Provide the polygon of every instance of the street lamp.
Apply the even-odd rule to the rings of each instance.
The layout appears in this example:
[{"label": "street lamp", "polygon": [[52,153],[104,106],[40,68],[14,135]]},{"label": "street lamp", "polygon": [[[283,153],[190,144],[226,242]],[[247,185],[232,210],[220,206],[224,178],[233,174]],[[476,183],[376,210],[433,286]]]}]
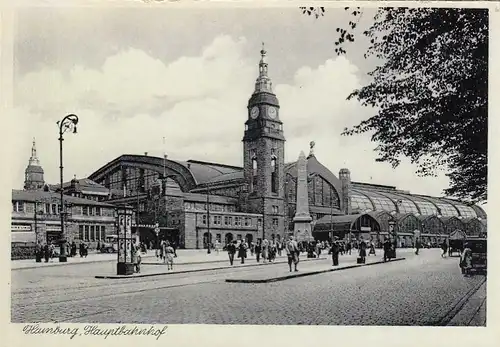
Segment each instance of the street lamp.
[{"label": "street lamp", "polygon": [[60,216],[61,225],[60,244],[60,249],[59,262],[67,262],[66,247],[66,237],[64,227],[64,214],[65,216],[64,207],[63,180],[63,135],[67,130],[71,130],[73,133],[77,133],[78,116],[72,114],[65,116],[62,120],[57,122],[59,129],[60,156],[60,209],[61,207]]},{"label": "street lamp", "polygon": [[209,193],[210,195],[209,189],[209,185],[207,184],[206,196],[206,200],[207,218],[207,254],[211,254],[211,242],[210,223],[210,210]]}]

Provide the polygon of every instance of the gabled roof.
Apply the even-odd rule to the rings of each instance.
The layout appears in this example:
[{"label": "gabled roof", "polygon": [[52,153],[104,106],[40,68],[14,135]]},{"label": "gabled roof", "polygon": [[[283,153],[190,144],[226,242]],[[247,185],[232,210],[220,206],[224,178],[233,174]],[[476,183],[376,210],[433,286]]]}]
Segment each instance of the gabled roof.
[{"label": "gabled roof", "polygon": [[[60,194],[55,192],[36,191],[22,190],[12,190],[12,201],[25,201],[29,202],[52,203],[60,203]],[[107,203],[65,195],[64,196],[64,201],[76,205],[87,205],[109,207],[113,207],[113,205]]]},{"label": "gabled roof", "polygon": [[[326,167],[318,161],[314,155],[309,155],[307,158],[307,171],[308,175],[312,175],[316,174],[320,176],[332,185],[336,190],[339,195],[341,195],[341,183],[339,179]],[[295,178],[297,177],[297,162],[290,163],[286,163],[284,167],[285,175],[288,174]]]}]

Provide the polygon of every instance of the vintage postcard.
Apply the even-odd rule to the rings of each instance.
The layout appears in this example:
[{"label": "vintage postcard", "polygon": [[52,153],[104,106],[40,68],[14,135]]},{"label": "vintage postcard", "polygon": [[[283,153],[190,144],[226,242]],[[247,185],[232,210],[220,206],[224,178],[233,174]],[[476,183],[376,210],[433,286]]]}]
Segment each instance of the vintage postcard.
[{"label": "vintage postcard", "polygon": [[487,172],[496,172],[487,138],[496,136],[495,79],[499,16],[496,4],[475,2],[435,3],[318,2],[312,4],[245,2],[188,3],[152,1],[100,2],[12,2],[2,7],[2,127],[8,140],[2,152],[6,188],[3,224],[9,275],[9,344],[166,344],[191,346],[201,340],[210,345],[282,345],[312,341],[400,346],[411,344],[446,345],[451,343],[494,346],[494,299],[495,269],[495,202]]}]

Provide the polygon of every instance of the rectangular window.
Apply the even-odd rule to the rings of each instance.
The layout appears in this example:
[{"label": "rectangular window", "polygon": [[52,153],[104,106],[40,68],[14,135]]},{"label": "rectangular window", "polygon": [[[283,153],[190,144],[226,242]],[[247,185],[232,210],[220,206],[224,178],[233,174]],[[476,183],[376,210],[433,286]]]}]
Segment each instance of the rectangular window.
[{"label": "rectangular window", "polygon": [[84,227],[83,225],[79,225],[79,240],[84,240]]},{"label": "rectangular window", "polygon": [[106,239],[106,233],[105,226],[101,226],[101,239],[104,240]]},{"label": "rectangular window", "polygon": [[85,225],[84,228],[85,229],[84,234],[84,241],[89,241],[89,226],[87,225]]},{"label": "rectangular window", "polygon": [[95,241],[97,241],[101,240],[100,235],[100,227],[101,226],[97,225],[95,227]]},{"label": "rectangular window", "polygon": [[221,234],[216,234],[216,240],[219,242],[221,242]]},{"label": "rectangular window", "polygon": [[92,225],[90,227],[90,238],[89,236],[90,241],[95,241],[95,227],[96,226]]},{"label": "rectangular window", "polygon": [[57,206],[56,204],[52,204],[51,207],[51,214],[56,215],[57,213]]},{"label": "rectangular window", "polygon": [[242,235],[240,234],[237,235],[237,240],[242,240]]},{"label": "rectangular window", "polygon": [[272,222],[273,224],[273,226],[278,226],[278,218],[273,218]]},{"label": "rectangular window", "polygon": [[51,210],[50,208],[50,204],[48,203],[46,203],[45,206],[45,212],[46,214],[50,214]]},{"label": "rectangular window", "polygon": [[249,226],[249,218],[245,218],[244,224],[245,226]]},{"label": "rectangular window", "polygon": [[257,221],[258,228],[259,227],[263,226],[262,225],[262,219],[259,218]]},{"label": "rectangular window", "polygon": [[224,224],[227,225],[228,225],[228,218],[226,215],[224,218]]},{"label": "rectangular window", "polygon": [[203,215],[202,218],[202,224],[206,225],[207,223],[207,215]]},{"label": "rectangular window", "polygon": [[89,214],[89,210],[88,206],[83,206],[83,214],[84,216],[88,216]]},{"label": "rectangular window", "polygon": [[235,224],[236,226],[240,226],[241,225],[241,221],[240,217],[235,217]]},{"label": "rectangular window", "polygon": [[101,209],[100,207],[96,207],[95,210],[95,215],[97,216],[101,216]]}]

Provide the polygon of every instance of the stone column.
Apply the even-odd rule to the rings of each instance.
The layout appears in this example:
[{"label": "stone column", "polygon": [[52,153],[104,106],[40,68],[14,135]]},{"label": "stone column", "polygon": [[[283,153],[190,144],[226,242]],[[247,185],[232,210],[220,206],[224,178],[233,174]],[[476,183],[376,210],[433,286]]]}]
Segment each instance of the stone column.
[{"label": "stone column", "polygon": [[309,212],[308,194],[307,171],[307,161],[304,152],[301,152],[297,164],[297,168],[298,172],[297,177],[297,188],[296,211],[293,219],[294,225],[294,234],[298,242],[299,241],[309,241],[313,239],[312,237],[311,224],[312,219]]}]

